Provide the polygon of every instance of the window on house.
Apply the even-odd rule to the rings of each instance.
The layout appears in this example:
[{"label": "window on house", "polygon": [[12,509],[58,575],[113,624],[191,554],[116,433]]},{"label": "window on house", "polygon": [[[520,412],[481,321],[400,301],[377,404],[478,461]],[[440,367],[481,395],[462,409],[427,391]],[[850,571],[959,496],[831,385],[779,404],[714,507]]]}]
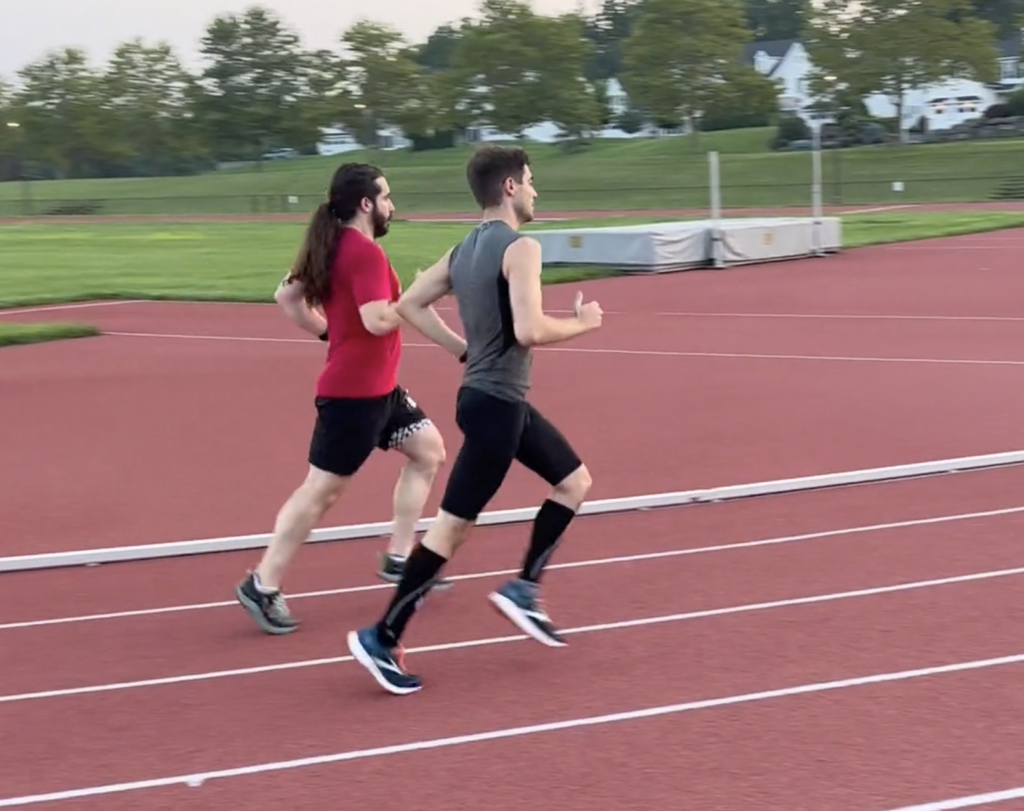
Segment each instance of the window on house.
[{"label": "window on house", "polygon": [[1019,77],[1019,66],[1017,62],[1013,60],[1001,60],[1000,65],[1000,78],[1003,80],[1011,80]]}]

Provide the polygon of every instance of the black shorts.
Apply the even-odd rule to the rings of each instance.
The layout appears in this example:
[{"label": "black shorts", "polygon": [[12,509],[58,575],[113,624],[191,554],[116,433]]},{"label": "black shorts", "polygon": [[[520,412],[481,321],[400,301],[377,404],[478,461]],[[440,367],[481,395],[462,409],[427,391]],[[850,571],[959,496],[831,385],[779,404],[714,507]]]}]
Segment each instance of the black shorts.
[{"label": "black shorts", "polygon": [[460,518],[474,522],[501,486],[513,461],[518,461],[553,487],[579,468],[582,462],[565,437],[528,402],[503,400],[476,389],[463,387],[457,392],[456,421],[465,438],[453,464],[440,509]]},{"label": "black shorts", "polygon": [[362,466],[375,449],[387,450],[399,447],[414,433],[430,423],[429,418],[401,386],[385,396],[373,398],[316,398],[317,417],[309,450],[309,463],[315,467],[340,476],[351,476]]}]

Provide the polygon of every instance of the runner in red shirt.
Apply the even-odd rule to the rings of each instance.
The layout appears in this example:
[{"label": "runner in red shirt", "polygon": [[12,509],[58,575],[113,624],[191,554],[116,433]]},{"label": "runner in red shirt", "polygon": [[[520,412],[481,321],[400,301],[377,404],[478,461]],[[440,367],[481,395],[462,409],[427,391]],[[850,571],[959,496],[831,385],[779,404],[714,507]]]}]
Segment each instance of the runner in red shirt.
[{"label": "runner in red shirt", "polygon": [[[399,582],[413,544],[414,530],[445,452],[442,436],[424,412],[396,381],[401,354],[400,318],[394,307],[401,293],[401,284],[383,249],[375,242],[387,233],[394,208],[387,180],[377,168],[364,164],[345,164],[335,172],[327,202],[320,205],[312,217],[294,267],[279,286],[275,298],[294,323],[328,343],[327,359],[316,385],[316,420],[309,450],[307,477],[279,511],[273,537],[258,566],[237,586],[236,597],[266,633],[286,634],[298,627],[281,592],[281,579],[296,551],[375,449],[397,449],[408,457],[395,489],[393,534],[379,573],[388,582]],[[435,315],[436,341],[464,361],[466,342]]]}]

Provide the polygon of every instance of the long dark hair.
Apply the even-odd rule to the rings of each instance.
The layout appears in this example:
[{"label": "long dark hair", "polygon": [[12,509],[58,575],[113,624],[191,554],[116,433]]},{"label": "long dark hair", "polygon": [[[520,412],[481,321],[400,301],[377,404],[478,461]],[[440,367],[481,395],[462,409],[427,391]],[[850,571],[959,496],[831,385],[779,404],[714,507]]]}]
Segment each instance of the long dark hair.
[{"label": "long dark hair", "polygon": [[303,283],[305,299],[312,307],[325,302],[330,295],[331,273],[342,228],[354,218],[363,199],[376,200],[379,192],[376,180],[384,175],[378,167],[360,163],[348,163],[338,167],[332,179],[327,200],[319,205],[312,214],[288,279]]}]

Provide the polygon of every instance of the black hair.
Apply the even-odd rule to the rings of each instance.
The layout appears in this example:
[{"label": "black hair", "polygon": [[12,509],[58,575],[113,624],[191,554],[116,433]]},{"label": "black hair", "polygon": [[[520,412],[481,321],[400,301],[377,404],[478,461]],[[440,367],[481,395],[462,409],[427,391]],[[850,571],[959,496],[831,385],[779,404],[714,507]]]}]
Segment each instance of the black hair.
[{"label": "black hair", "polygon": [[330,275],[343,225],[355,217],[364,199],[376,200],[380,193],[377,182],[384,174],[378,167],[362,163],[347,163],[339,167],[333,175],[327,199],[312,214],[288,281],[300,281],[304,287],[306,301],[312,305],[324,302],[330,293]]}]

